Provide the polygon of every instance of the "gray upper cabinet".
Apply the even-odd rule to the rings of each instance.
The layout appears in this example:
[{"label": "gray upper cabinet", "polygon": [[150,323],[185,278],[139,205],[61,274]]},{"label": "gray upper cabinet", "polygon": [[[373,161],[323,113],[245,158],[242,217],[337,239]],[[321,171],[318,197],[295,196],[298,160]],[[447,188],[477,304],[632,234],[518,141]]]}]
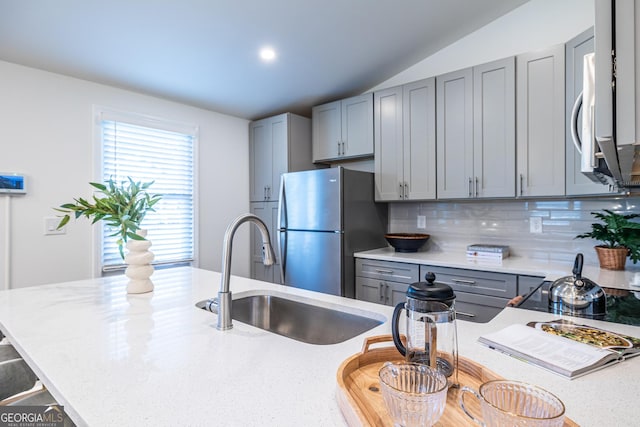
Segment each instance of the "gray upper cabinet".
[{"label": "gray upper cabinet", "polygon": [[473,193],[475,197],[515,197],[515,160],[516,156],[515,133],[515,58],[512,57],[478,66],[473,68],[474,117],[473,122],[474,157]]},{"label": "gray upper cabinet", "polygon": [[437,193],[439,199],[460,198],[494,198],[515,196],[515,59],[511,57],[505,59],[450,73],[437,77],[437,127],[438,184]]},{"label": "gray upper cabinet", "polygon": [[373,156],[373,93],[349,98],[317,106],[312,109],[313,155],[313,162],[319,162]]},{"label": "gray upper cabinet", "polygon": [[381,201],[412,200],[423,200],[436,199],[436,163],[435,96],[435,78],[430,78],[409,84],[384,90],[374,94],[374,110],[375,172],[376,200]]},{"label": "gray upper cabinet", "polygon": [[563,196],[565,192],[565,116],[564,112],[565,80],[565,68],[564,45],[558,45],[547,50],[518,55],[516,61],[516,100],[517,178],[517,197],[554,196]]},{"label": "gray upper cabinet", "polygon": [[283,173],[316,168],[311,161],[311,123],[310,119],[289,113],[251,122],[249,126],[250,153],[250,201],[277,201],[280,182],[280,177]]},{"label": "gray upper cabinet", "polygon": [[436,77],[437,98],[437,197],[440,199],[472,197],[473,155],[473,80],[472,69],[468,68]]},{"label": "gray upper cabinet", "polygon": [[[577,99],[581,95],[583,87],[583,56],[594,51],[594,31],[591,27],[565,44],[566,78],[565,116],[566,124],[565,135],[566,157],[566,195],[593,195],[609,193],[610,187],[590,179],[580,171],[581,155],[575,146],[572,137],[572,112]],[[578,117],[578,124],[582,123],[582,111]],[[580,126],[577,132],[580,136]]]}]

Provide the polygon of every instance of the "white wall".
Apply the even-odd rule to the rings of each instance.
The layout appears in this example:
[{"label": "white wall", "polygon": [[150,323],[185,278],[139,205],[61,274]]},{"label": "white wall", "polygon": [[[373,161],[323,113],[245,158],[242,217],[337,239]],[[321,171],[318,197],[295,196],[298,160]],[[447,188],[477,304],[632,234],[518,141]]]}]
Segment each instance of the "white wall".
[{"label": "white wall", "polygon": [[499,59],[524,52],[539,50],[558,44],[562,44],[593,25],[595,17],[593,0],[532,0],[518,8],[434,54],[370,90],[378,90],[399,85]]},{"label": "white wall", "polygon": [[[10,227],[11,243],[8,253],[3,249],[8,237],[3,226],[0,232],[0,288],[4,290],[7,257],[9,261],[11,288],[92,277],[93,227],[85,220],[70,223],[65,235],[45,236],[43,218],[56,215],[52,208],[79,196],[91,196],[89,181],[95,180],[93,143],[92,106],[97,105],[198,125],[200,130],[198,152],[198,250],[200,267],[220,271],[223,236],[227,225],[238,214],[249,211],[248,124],[246,120],[225,115],[128,91],[0,61],[0,172],[23,172],[28,178],[29,194],[11,197]],[[249,234],[246,230],[239,233],[234,244],[234,274],[249,275]],[[7,222],[6,197],[0,196],[0,226]]]}]

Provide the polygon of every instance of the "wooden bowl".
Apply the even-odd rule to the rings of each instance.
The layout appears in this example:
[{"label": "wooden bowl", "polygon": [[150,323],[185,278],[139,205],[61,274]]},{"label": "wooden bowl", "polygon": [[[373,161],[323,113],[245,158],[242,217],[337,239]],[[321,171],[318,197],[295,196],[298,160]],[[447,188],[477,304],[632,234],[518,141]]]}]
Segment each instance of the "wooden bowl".
[{"label": "wooden bowl", "polygon": [[396,252],[403,252],[405,253],[416,252],[426,243],[430,236],[429,234],[413,233],[391,233],[385,234],[385,238],[388,242],[394,248]]}]

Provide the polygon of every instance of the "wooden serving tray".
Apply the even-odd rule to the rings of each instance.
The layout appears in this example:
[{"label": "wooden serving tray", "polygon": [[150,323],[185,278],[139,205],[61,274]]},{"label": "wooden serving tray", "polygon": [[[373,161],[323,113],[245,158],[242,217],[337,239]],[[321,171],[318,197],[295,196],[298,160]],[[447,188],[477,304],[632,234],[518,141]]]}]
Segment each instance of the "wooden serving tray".
[{"label": "wooden serving tray", "polygon": [[[370,348],[374,344],[392,341],[391,334],[365,338],[361,352],[352,356],[344,361],[339,368],[337,374],[338,387],[336,394],[339,406],[348,425],[352,427],[359,426],[394,426],[384,403],[380,389],[378,373],[385,361],[403,361],[403,357],[394,346]],[[479,364],[469,359],[459,356],[459,381],[461,386],[465,385],[477,390],[482,383],[491,380],[503,378]],[[434,425],[438,427],[453,426],[477,426],[463,411],[458,404],[459,389],[449,389],[447,401],[443,417]],[[480,404],[471,396],[465,396],[465,404],[471,413],[480,415]],[[576,423],[566,417],[564,426],[571,427],[579,427]]]}]

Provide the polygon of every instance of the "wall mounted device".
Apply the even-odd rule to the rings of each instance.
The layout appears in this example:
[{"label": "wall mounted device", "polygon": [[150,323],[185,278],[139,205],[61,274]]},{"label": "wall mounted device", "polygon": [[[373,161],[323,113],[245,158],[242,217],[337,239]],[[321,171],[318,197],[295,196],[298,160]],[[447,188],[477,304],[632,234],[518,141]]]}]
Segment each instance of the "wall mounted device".
[{"label": "wall mounted device", "polygon": [[26,194],[26,180],[23,174],[14,173],[10,173],[0,172],[0,194]]}]

